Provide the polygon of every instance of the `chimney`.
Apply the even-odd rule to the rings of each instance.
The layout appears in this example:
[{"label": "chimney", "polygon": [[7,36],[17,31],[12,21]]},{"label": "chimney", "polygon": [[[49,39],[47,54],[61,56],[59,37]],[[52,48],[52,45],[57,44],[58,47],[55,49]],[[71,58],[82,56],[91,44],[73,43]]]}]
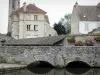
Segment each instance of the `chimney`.
[{"label": "chimney", "polygon": [[74,6],[76,7],[78,4],[77,0]]},{"label": "chimney", "polygon": [[25,1],[23,4],[23,8],[24,12],[26,12],[26,8],[27,6]]},{"label": "chimney", "polygon": [[32,4],[35,6],[35,3]]}]

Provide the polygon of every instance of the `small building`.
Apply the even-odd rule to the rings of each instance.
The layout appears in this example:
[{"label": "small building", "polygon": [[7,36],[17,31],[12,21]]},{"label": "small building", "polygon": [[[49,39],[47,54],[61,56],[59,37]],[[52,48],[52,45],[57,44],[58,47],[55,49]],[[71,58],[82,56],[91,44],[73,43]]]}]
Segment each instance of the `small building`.
[{"label": "small building", "polygon": [[100,3],[97,5],[80,5],[77,3],[76,3],[73,8],[72,16],[71,23],[71,34],[87,34],[87,33],[92,31],[94,29],[98,27],[100,27]]},{"label": "small building", "polygon": [[41,37],[53,36],[57,36],[57,34],[55,30],[50,26],[48,15],[47,14],[46,16],[47,12],[41,9],[34,4],[28,4],[28,5],[24,2],[22,7],[12,12],[12,14],[10,16],[12,20],[11,31],[12,37],[16,39],[32,38]]}]

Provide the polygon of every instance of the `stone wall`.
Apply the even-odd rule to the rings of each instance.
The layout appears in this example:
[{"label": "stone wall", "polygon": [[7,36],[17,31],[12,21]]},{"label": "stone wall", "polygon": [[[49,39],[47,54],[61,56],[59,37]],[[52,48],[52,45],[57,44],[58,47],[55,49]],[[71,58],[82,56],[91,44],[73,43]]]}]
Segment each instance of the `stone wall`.
[{"label": "stone wall", "polygon": [[68,63],[75,61],[82,61],[90,65],[91,66],[100,67],[100,48],[99,46],[95,47],[96,46],[90,46],[86,47],[86,46],[81,47],[77,47],[73,46],[74,47],[60,46],[1,46],[0,49],[0,56],[3,56],[8,59],[8,62],[12,62],[10,61],[13,60],[21,62],[21,64],[27,64],[27,65],[36,61],[46,61],[50,63],[55,66],[59,66],[62,67],[68,65]]}]

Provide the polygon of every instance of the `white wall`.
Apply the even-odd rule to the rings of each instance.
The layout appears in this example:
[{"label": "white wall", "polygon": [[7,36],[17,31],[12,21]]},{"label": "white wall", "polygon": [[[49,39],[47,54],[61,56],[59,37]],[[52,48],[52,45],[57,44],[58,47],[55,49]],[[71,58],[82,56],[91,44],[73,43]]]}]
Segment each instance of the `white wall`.
[{"label": "white wall", "polygon": [[[28,13],[26,14],[20,13],[20,34],[19,32],[20,36],[19,35],[20,39],[25,38],[31,38],[40,37],[44,37],[45,36],[44,32],[45,34],[45,29],[44,25],[45,27],[44,14],[38,14]],[[34,25],[38,25],[38,31],[34,31]],[[31,30],[29,31],[27,31],[27,25],[31,25]],[[36,22],[34,19],[34,15],[38,15],[38,19]]]},{"label": "white wall", "polygon": [[[100,22],[94,21],[80,21],[79,24],[79,33],[86,34],[96,28],[97,28],[97,23],[100,23]],[[85,23],[88,23],[89,24],[89,28],[88,26],[89,30],[87,32],[85,29]]]},{"label": "white wall", "polygon": [[[40,14],[26,13],[20,13],[16,15],[19,15],[19,17],[15,15],[14,16],[14,22],[19,22],[17,23],[13,23],[13,27],[12,25],[13,29],[12,27],[13,32],[12,37],[15,37],[13,38],[17,39],[16,37],[16,33],[18,33],[19,37],[18,39],[28,38],[44,37],[49,36],[50,33],[51,35],[52,36],[56,36],[57,34],[55,30],[45,21],[44,14]],[[35,31],[34,29],[34,25],[38,25],[38,31]],[[34,15],[38,15],[38,19],[36,22],[34,19]],[[30,30],[27,30],[27,25],[31,25]],[[17,30],[15,29],[18,28]],[[17,26],[19,27],[16,27]]]}]

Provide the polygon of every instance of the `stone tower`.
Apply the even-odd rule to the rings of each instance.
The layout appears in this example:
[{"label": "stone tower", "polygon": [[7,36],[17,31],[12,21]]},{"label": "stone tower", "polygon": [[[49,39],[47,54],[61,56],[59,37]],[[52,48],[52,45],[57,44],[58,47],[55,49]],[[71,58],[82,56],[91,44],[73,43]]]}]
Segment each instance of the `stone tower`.
[{"label": "stone tower", "polygon": [[9,8],[8,21],[8,32],[11,32],[11,25],[12,21],[10,17],[11,13],[17,9],[20,8],[20,0],[9,0]]}]

